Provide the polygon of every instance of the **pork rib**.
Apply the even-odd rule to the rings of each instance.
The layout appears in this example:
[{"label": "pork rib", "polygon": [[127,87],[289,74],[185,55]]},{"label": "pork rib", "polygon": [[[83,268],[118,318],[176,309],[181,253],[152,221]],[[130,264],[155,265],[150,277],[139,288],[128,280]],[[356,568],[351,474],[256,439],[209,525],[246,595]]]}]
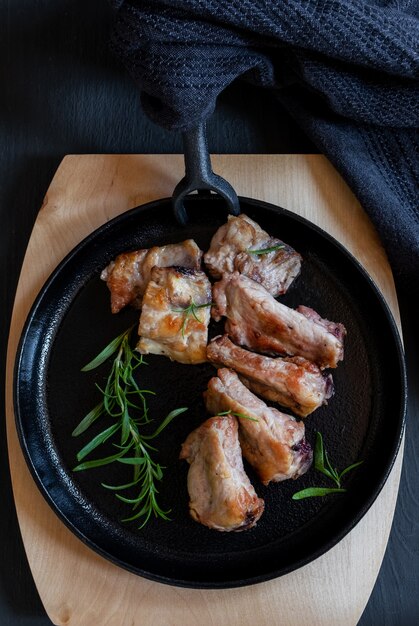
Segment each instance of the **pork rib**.
[{"label": "pork rib", "polygon": [[[267,233],[255,222],[246,215],[242,214],[236,217],[229,215],[227,223],[220,227],[212,238],[210,248],[204,256],[204,262],[211,275],[215,278],[220,278],[225,273],[231,273],[236,270],[261,284],[274,296],[284,294],[300,272],[301,264],[301,256],[291,247],[280,240],[272,237]],[[277,247],[282,246],[270,252],[259,254],[253,252]]]},{"label": "pork rib", "polygon": [[202,252],[192,238],[179,243],[139,250],[120,254],[101,272],[101,279],[105,281],[111,293],[111,307],[112,313],[117,313],[129,303],[137,308],[141,307],[142,297],[150,279],[151,271],[154,266],[161,267],[180,266],[198,270],[201,266]]},{"label": "pork rib", "polygon": [[223,368],[218,371],[218,376],[213,378],[209,381],[208,388],[204,395],[207,409],[210,413],[219,413],[230,411],[248,416],[239,419],[239,437],[244,457],[254,467],[260,478],[265,485],[272,481],[277,482],[292,478],[294,479],[305,473],[312,463],[312,451],[310,445],[306,442],[304,423],[296,421],[293,417],[269,407],[243,385],[234,370]]},{"label": "pork rib", "polygon": [[337,367],[338,362],[343,359],[343,341],[347,331],[343,324],[331,322],[321,318],[319,314],[308,307],[301,306],[294,310],[275,300],[263,286],[237,272],[225,274],[222,279],[213,286],[213,300],[216,306],[212,311],[214,317],[217,321],[223,316],[227,317],[225,330],[236,343],[262,353],[295,356],[301,356],[317,364],[321,369]]},{"label": "pork rib", "polygon": [[186,459],[190,466],[188,474],[189,510],[193,519],[210,528],[225,532],[245,530],[254,526],[264,511],[264,501],[258,497],[244,470],[238,434],[237,420],[232,416],[216,416],[207,420],[189,435],[182,446],[180,458]]},{"label": "pork rib", "polygon": [[207,359],[218,367],[223,366],[234,369],[240,376],[242,382],[253,391],[265,398],[290,408],[293,412],[302,417],[306,417],[320,406],[326,403],[333,393],[333,383],[331,375],[324,376],[319,368],[313,363],[302,357],[273,358],[254,353],[235,345],[225,334],[213,340],[207,347]]},{"label": "pork rib", "polygon": [[[162,268],[154,267],[151,272],[151,277],[144,294],[138,332],[140,339],[137,345],[137,350],[143,354],[159,354],[166,355],[172,360],[188,364],[206,362],[206,348],[208,337],[208,326],[210,318],[211,294],[211,285],[204,272],[180,267]],[[196,308],[188,311],[192,303]]]}]

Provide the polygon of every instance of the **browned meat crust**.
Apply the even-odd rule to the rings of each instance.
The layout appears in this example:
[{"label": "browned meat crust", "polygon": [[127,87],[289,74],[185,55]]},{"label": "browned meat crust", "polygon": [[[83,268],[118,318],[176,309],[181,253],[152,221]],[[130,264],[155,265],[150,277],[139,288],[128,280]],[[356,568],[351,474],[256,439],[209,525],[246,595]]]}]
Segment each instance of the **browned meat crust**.
[{"label": "browned meat crust", "polygon": [[[154,267],[151,272],[151,277],[146,289],[144,296],[138,332],[140,339],[137,345],[137,350],[144,355],[149,353],[166,355],[172,360],[188,364],[200,363],[206,361],[206,347],[208,339],[208,326],[210,318],[211,284],[203,271],[176,267],[166,268]],[[184,310],[192,304],[202,308],[197,308],[194,314]]]},{"label": "browned meat crust", "polygon": [[291,478],[295,479],[307,471],[312,461],[312,453],[310,445],[305,441],[305,430],[303,422],[298,422],[291,416],[269,407],[246,388],[240,381],[237,375],[233,370],[223,368],[218,371],[218,377],[214,377],[209,381],[208,388],[204,395],[207,409],[210,413],[220,413],[226,411],[230,411],[248,416],[239,419],[239,437],[244,457],[254,467],[260,478],[265,485],[272,481],[277,482]]},{"label": "browned meat crust", "polygon": [[[230,273],[237,271],[260,283],[274,296],[284,294],[300,272],[301,264],[301,256],[291,247],[280,240],[272,237],[267,233],[255,222],[246,215],[242,214],[237,217],[229,215],[228,222],[219,228],[212,239],[210,248],[204,256],[205,264],[213,278],[221,278],[224,273]],[[264,254],[255,254],[251,251],[277,247],[281,245],[281,248]]]},{"label": "browned meat crust", "polygon": [[243,383],[253,391],[265,398],[290,408],[293,412],[302,417],[306,417],[330,398],[333,392],[333,384],[331,375],[324,376],[319,368],[313,363],[302,357],[273,358],[250,352],[232,343],[228,336],[224,335],[213,340],[207,347],[207,359],[215,365],[232,368],[239,374]]},{"label": "browned meat crust", "polygon": [[154,266],[161,267],[180,266],[198,270],[201,266],[202,252],[193,240],[189,239],[179,243],[139,250],[120,254],[101,272],[101,279],[105,281],[111,293],[111,307],[112,313],[116,313],[129,304],[140,309],[143,294],[150,279],[151,271]]},{"label": "browned meat crust", "polygon": [[232,416],[217,416],[209,419],[189,435],[182,446],[180,458],[186,459],[190,466],[188,474],[189,510],[193,519],[210,528],[225,532],[246,530],[254,526],[264,511],[264,501],[258,497],[244,470],[238,436],[238,427],[236,419]]},{"label": "browned meat crust", "polygon": [[227,317],[225,330],[236,343],[262,353],[295,356],[301,356],[317,364],[321,369],[337,367],[338,362],[343,359],[343,340],[346,334],[346,330],[343,324],[331,322],[323,319],[312,309],[301,306],[296,311],[275,300],[263,286],[237,272],[225,274],[222,280],[213,286],[213,300],[216,306],[212,311],[214,318],[218,320],[223,316]]}]

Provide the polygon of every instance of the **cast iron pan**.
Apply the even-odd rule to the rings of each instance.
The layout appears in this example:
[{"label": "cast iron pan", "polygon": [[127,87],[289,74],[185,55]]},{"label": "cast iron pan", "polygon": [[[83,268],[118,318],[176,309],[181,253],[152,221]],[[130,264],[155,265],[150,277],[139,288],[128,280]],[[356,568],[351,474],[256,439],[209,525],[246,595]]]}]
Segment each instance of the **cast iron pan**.
[{"label": "cast iron pan", "polygon": [[[330,236],[307,221],[279,207],[240,197],[240,210],[256,220],[265,230],[295,247],[304,257],[302,273],[282,301],[293,307],[301,303],[312,307],[326,318],[343,322],[348,330],[344,360],[333,373],[336,392],[327,407],[320,408],[306,420],[307,439],[313,444],[316,430],[321,431],[333,463],[341,469],[360,459],[365,462],[346,479],[347,494],[293,501],[292,493],[309,486],[328,485],[327,480],[313,469],[300,479],[264,487],[246,465],[258,494],[265,499],[265,512],[256,528],[242,533],[218,533],[194,522],[188,515],[187,463],[178,460],[180,446],[190,431],[207,418],[201,395],[215,370],[210,364],[185,366],[158,356],[147,356],[148,367],[141,368],[142,385],[158,393],[150,402],[152,413],[159,420],[176,407],[189,406],[158,439],[159,461],[168,468],[160,490],[160,505],[171,508],[171,522],[154,519],[141,531],[136,523],[121,522],[130,510],[99,484],[103,482],[128,483],[131,473],[123,464],[74,473],[77,451],[103,427],[95,425],[78,439],[70,434],[79,421],[100,399],[94,383],[103,384],[108,365],[87,374],[79,370],[110,341],[138,320],[138,312],[127,310],[111,316],[108,289],[99,278],[100,271],[121,251],[160,245],[192,238],[206,251],[216,229],[226,220],[225,199],[232,213],[239,210],[234,192],[226,182],[221,190],[224,200],[212,195],[183,197],[193,188],[219,190],[220,182],[211,171],[201,128],[186,146],[186,179],[176,189],[175,218],[170,198],[135,208],[102,226],[83,241],[62,262],[44,286],[31,311],[22,336],[15,369],[15,407],[19,437],[28,465],[43,495],[61,519],[83,541],[95,551],[124,568],[151,579],[175,585],[206,588],[234,587],[267,580],[303,566],[332,547],[360,520],[379,493],[392,467],[401,439],[404,421],[406,386],[403,353],[393,319],[379,291],[354,258]],[[189,214],[189,225],[181,225]],[[191,182],[191,168],[196,179]]]}]

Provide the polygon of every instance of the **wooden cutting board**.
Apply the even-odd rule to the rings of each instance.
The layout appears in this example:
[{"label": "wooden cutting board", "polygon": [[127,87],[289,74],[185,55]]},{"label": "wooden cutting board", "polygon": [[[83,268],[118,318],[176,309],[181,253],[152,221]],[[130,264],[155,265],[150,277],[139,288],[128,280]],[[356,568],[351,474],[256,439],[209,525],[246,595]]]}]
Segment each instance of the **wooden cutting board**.
[{"label": "wooden cutting board", "polygon": [[[183,158],[177,155],[86,155],[65,157],[55,175],[35,223],[23,265],[15,301],[8,350],[7,375],[7,427],[10,464],[15,501],[22,535],[31,569],[44,606],[54,624],[100,626],[186,626],[235,625],[332,626],[355,625],[363,611],[376,579],[388,539],[399,483],[402,451],[383,490],[370,510],[353,531],[328,553],[295,572],[269,582],[233,590],[194,590],[171,587],[146,580],[117,567],[94,553],[72,534],[54,514],[38,491],[25,464],[16,435],[12,399],[12,373],[17,344],[25,318],[36,295],[51,271],[76,244],[94,229],[123,211],[152,200],[170,196],[176,183],[183,175]],[[391,272],[376,233],[364,212],[348,188],[327,160],[321,156],[280,155],[213,156],[214,170],[228,179],[239,194],[278,204],[311,220],[342,242],[365,267],[383,292],[399,325],[398,306]]]}]

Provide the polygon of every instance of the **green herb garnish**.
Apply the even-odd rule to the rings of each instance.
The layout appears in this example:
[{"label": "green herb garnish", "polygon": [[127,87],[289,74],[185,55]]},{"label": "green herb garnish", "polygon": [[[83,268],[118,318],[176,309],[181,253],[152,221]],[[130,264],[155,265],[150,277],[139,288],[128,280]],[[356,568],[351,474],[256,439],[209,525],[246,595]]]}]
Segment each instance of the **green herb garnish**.
[{"label": "green herb garnish", "polygon": [[296,493],[292,497],[293,500],[298,500],[310,497],[319,497],[327,495],[334,493],[341,493],[347,490],[343,488],[332,488],[314,487],[312,488],[307,488]]},{"label": "green herb garnish", "polygon": [[182,325],[180,329],[183,338],[184,338],[186,325],[188,318],[192,316],[200,323],[203,323],[201,319],[198,318],[196,311],[200,309],[213,306],[215,304],[212,302],[198,305],[192,300],[190,305],[184,308],[178,309],[171,309],[175,312],[183,313],[184,317]]},{"label": "green herb garnish", "polygon": [[347,467],[339,473],[331,464],[327,453],[324,447],[323,440],[321,433],[317,431],[314,455],[315,461],[314,465],[316,470],[320,472],[329,478],[336,484],[336,488],[318,487],[308,488],[300,491],[293,494],[292,499],[297,500],[303,499],[309,497],[319,497],[334,493],[342,493],[346,492],[346,489],[342,487],[342,478],[349,472],[363,463],[363,461],[356,462]]},{"label": "green herb garnish", "polygon": [[280,244],[275,246],[266,248],[258,249],[254,250],[250,248],[246,250],[247,253],[257,255],[262,255],[279,250],[279,249],[283,249],[285,246],[284,244]]},{"label": "green herb garnish", "polygon": [[225,411],[217,414],[217,416],[233,415],[234,416],[242,419],[246,419],[257,422],[259,421],[258,419],[242,413],[231,411]]},{"label": "green herb garnish", "polygon": [[[81,421],[71,435],[78,436],[83,433],[101,416],[112,418],[113,422],[97,435],[78,452],[77,457],[79,463],[73,471],[81,471],[110,464],[114,462],[122,463],[133,467],[133,479],[129,483],[115,486],[102,483],[102,487],[115,491],[121,491],[136,486],[141,490],[136,498],[127,498],[116,492],[116,497],[124,502],[133,505],[134,515],[122,521],[129,521],[142,518],[141,528],[146,524],[152,515],[167,520],[170,512],[162,510],[156,499],[157,492],[156,483],[162,480],[164,468],[153,460],[152,455],[156,450],[149,442],[157,437],[176,416],[186,411],[188,408],[178,408],[169,413],[152,434],[147,435],[141,432],[143,425],[150,423],[149,412],[146,395],[155,395],[153,391],[141,389],[134,378],[134,372],[140,365],[147,365],[142,356],[134,352],[129,343],[132,327],[115,339],[90,362],[81,371],[88,372],[98,367],[116,353],[104,390],[98,387],[104,398]],[[115,454],[97,459],[84,461],[95,449],[114,437],[113,445],[117,450]]]}]

